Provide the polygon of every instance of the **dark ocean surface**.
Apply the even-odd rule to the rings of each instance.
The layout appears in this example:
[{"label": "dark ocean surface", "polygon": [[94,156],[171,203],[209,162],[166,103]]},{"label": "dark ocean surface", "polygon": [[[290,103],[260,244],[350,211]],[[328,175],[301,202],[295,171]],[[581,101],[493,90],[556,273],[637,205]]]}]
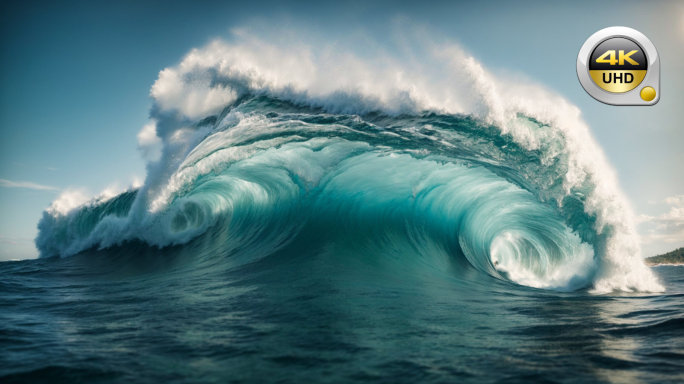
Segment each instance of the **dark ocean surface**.
[{"label": "dark ocean surface", "polygon": [[[131,247],[71,257],[0,263],[0,380],[4,383],[151,382],[377,382],[400,383],[431,382],[482,382],[675,383],[684,380],[684,268],[665,266],[653,268],[668,290],[663,294],[594,295],[583,292],[562,293],[517,286],[485,275],[457,260],[445,261],[444,271],[436,276],[417,265],[405,265],[392,254],[376,254],[370,258],[324,243],[304,254],[291,246],[254,263],[232,268],[220,257],[196,261],[178,252],[145,251],[143,257]],[[459,279],[449,277],[450,269],[462,269]]]}]

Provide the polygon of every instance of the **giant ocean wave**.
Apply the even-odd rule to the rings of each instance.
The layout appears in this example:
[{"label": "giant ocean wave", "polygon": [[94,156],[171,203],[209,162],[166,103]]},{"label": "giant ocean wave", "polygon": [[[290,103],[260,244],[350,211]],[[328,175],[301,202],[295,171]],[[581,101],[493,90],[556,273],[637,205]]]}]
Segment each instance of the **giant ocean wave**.
[{"label": "giant ocean wave", "polygon": [[388,251],[439,270],[446,259],[454,258],[488,276],[526,286],[564,290],[588,288],[596,292],[663,290],[651,272],[642,262],[631,209],[619,189],[616,178],[576,107],[542,88],[498,79],[462,50],[451,44],[423,43],[409,53],[362,55],[343,49],[316,49],[308,45],[276,44],[240,32],[228,42],[218,41],[190,52],[179,65],[162,70],[150,93],[154,100],[150,121],[139,135],[140,146],[149,161],[144,185],[113,196],[96,198],[79,205],[66,204],[64,195],[43,213],[36,243],[43,257],[72,255],[91,249],[119,247],[135,241],[151,247],[188,246],[200,258],[204,255],[264,257],[295,242],[300,247],[339,247],[368,257]]}]

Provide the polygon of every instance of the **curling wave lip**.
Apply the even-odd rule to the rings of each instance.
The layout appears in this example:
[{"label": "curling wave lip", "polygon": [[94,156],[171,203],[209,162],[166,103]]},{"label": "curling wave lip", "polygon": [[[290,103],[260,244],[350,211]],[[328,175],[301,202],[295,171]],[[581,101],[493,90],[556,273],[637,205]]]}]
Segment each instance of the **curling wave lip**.
[{"label": "curling wave lip", "polygon": [[[65,213],[52,206],[45,212],[36,243],[43,256],[68,256],[93,247],[104,248],[134,240],[158,247],[187,244],[196,239],[223,238],[227,245],[266,252],[270,241],[281,245],[296,238],[300,226],[277,227],[290,220],[306,227],[320,200],[343,206],[329,215],[343,222],[356,221],[353,212],[374,207],[391,213],[390,195],[401,217],[381,215],[380,229],[404,219],[433,236],[435,230],[424,223],[434,222],[438,228],[451,228],[449,241],[432,243],[462,253],[470,265],[489,275],[532,286],[562,289],[590,286],[595,291],[660,291],[662,287],[642,261],[632,214],[601,151],[573,105],[546,90],[526,84],[503,83],[457,46],[416,46],[421,62],[407,67],[404,57],[384,57],[382,69],[374,59],[355,57],[353,52],[316,52],[314,47],[295,48],[240,36],[231,42],[216,41],[203,48],[193,50],[179,65],[162,70],[151,91],[155,104],[148,130],[160,140],[145,140],[160,146],[160,157],[149,162],[147,179],[124,212],[113,213],[109,207],[118,206],[119,200],[92,202]],[[490,197],[502,193],[511,198],[506,206],[497,206]],[[415,199],[429,195],[430,204],[416,206]],[[464,181],[462,189],[447,182],[450,177]],[[534,218],[544,211],[552,222]],[[440,183],[422,185],[420,181],[438,179]],[[366,162],[349,170],[360,158]],[[474,204],[457,210],[467,200]],[[273,223],[279,231],[260,224]]]}]

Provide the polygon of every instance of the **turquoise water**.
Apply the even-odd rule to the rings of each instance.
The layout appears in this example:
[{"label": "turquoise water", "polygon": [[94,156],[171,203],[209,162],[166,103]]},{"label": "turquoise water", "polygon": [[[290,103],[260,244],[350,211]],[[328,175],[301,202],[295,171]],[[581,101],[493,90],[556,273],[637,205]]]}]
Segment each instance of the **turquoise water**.
[{"label": "turquoise water", "polygon": [[164,142],[159,159],[150,162],[146,184],[115,196],[102,197],[66,210],[56,203],[44,213],[36,240],[42,259],[0,263],[0,374],[3,382],[394,382],[681,382],[684,353],[684,280],[680,266],[649,269],[614,244],[627,236],[611,199],[601,200],[596,173],[569,187],[565,180],[576,162],[566,134],[521,113],[516,123],[545,140],[531,148],[493,124],[469,116],[428,112],[412,114],[338,113],[269,96],[253,94],[228,105],[222,112],[185,127],[159,117],[157,132]]}]

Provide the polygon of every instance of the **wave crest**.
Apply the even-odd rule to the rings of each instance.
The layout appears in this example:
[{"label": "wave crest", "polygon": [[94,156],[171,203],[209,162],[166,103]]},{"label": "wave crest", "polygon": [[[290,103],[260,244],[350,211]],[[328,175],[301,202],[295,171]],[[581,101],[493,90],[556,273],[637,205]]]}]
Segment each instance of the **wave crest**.
[{"label": "wave crest", "polygon": [[[414,228],[430,228],[428,236],[457,246],[473,266],[494,276],[531,286],[570,289],[591,285],[598,292],[617,290],[659,291],[663,289],[641,259],[633,216],[611,169],[575,106],[539,87],[506,82],[487,72],[476,60],[454,45],[426,43],[408,56],[381,54],[370,58],[343,51],[302,45],[273,44],[243,33],[230,42],[216,41],[190,52],[179,65],[163,70],[150,91],[155,103],[140,146],[160,145],[159,155],[149,163],[146,183],[136,192],[114,199],[126,201],[125,212],[109,210],[99,203],[65,213],[48,209],[41,223],[37,244],[43,256],[73,254],[93,246],[105,247],[136,238],[158,246],[182,244],[219,226],[235,244],[266,235],[274,248],[292,240],[301,229],[322,214],[359,223],[367,219],[381,226],[409,221],[403,232],[409,237]],[[104,212],[88,214],[94,205]]]}]

